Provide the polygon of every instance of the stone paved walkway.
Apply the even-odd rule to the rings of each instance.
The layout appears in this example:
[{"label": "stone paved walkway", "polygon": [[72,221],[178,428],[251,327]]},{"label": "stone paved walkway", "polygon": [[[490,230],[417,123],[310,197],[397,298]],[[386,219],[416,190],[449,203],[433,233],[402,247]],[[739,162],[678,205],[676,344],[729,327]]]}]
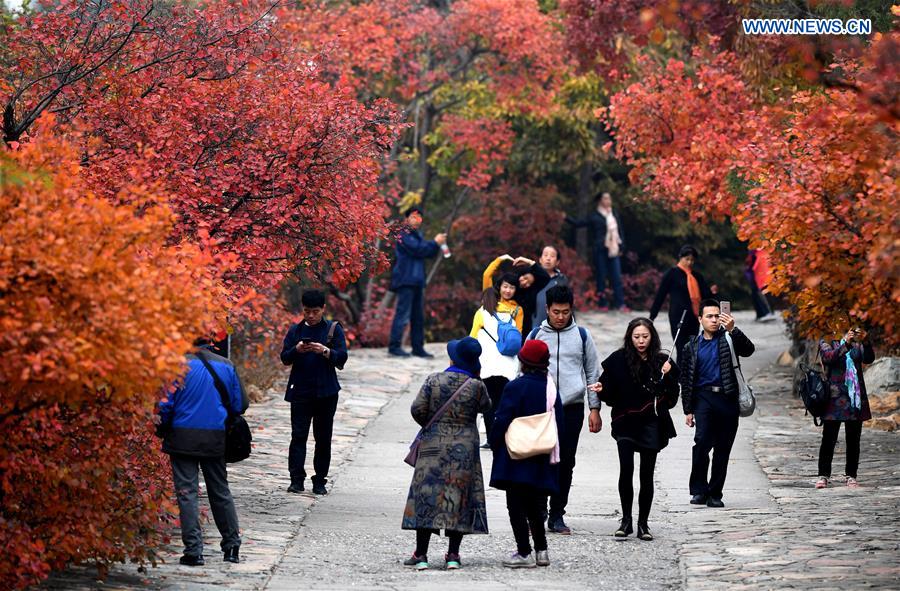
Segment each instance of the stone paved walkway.
[{"label": "stone paved walkway", "polygon": [[[491,536],[470,536],[463,543],[464,569],[453,573],[438,569],[417,573],[402,569],[398,564],[412,549],[414,535],[398,528],[412,471],[400,461],[416,429],[408,413],[409,404],[424,376],[445,366],[442,346],[428,346],[439,358],[430,362],[416,359],[397,361],[380,350],[354,351],[341,379],[344,386],[336,422],[331,494],[323,498],[287,494],[286,454],[289,436],[289,410],[277,391],[270,402],[252,407],[248,419],[257,430],[253,457],[228,469],[244,535],[241,565],[220,562],[217,533],[211,522],[205,525],[207,566],[197,569],[176,565],[180,550],[177,534],[162,566],[141,574],[131,565],[115,568],[106,583],[93,582],[89,569],[70,569],[43,586],[49,589],[455,589],[465,585],[474,589],[646,589],[899,588],[900,560],[897,435],[864,429],[860,490],[851,491],[842,486],[816,491],[812,486],[820,431],[801,415],[788,392],[789,376],[770,364],[787,345],[779,325],[757,325],[739,313],[739,321],[759,347],[744,369],[761,396],[758,415],[743,420],[730,464],[724,511],[690,506],[686,487],[692,432],[677,419],[679,435],[658,459],[656,500],[650,522],[657,540],[651,543],[611,538],[620,513],[616,488],[618,464],[604,409],[604,429],[599,435],[582,434],[568,519],[576,534],[550,537],[551,568],[511,573],[497,564],[514,547],[501,491],[487,490]],[[594,332],[602,355],[619,346],[627,318],[616,313],[579,318]],[[442,556],[447,542],[433,540],[432,561]],[[840,442],[834,472],[840,475],[843,459]],[[482,456],[486,475],[490,469],[489,453]]]}]

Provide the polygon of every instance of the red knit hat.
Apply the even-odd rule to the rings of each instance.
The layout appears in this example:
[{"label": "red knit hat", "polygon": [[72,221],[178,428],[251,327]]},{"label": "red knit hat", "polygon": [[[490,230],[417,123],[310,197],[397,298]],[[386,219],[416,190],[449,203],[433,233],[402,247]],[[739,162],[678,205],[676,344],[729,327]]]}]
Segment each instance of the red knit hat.
[{"label": "red knit hat", "polygon": [[518,354],[518,359],[523,363],[527,365],[543,369],[549,368],[550,356],[548,347],[546,343],[540,340],[532,339],[525,342]]}]

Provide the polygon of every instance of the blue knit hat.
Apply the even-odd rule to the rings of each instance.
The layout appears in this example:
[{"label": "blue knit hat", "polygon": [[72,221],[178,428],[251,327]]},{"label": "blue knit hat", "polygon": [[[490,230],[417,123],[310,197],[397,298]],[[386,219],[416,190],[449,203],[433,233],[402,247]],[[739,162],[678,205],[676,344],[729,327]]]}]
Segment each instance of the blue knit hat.
[{"label": "blue knit hat", "polygon": [[482,352],[482,348],[479,342],[474,338],[468,336],[461,339],[450,341],[447,345],[447,349],[449,356],[455,367],[469,372],[475,375],[480,374],[481,367],[479,359]]}]

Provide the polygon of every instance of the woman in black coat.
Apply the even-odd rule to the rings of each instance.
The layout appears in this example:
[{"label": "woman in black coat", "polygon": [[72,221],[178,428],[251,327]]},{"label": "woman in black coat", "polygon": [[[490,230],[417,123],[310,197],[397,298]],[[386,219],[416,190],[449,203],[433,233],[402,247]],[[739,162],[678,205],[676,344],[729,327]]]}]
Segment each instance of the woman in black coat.
[{"label": "woman in black coat", "polygon": [[[505,386],[489,437],[494,454],[490,483],[492,487],[506,491],[507,506],[510,520],[517,546],[517,552],[503,562],[504,566],[512,568],[526,568],[549,565],[544,519],[547,495],[559,491],[558,446],[554,453],[537,455],[521,460],[512,460],[506,447],[505,434],[514,419],[548,412],[548,371],[550,356],[547,344],[538,340],[527,340],[518,354],[523,374]],[[556,398],[552,404],[559,438],[563,430],[563,414],[561,400],[554,387],[550,393]],[[532,559],[529,530],[533,538],[536,556]]]},{"label": "woman in black coat", "polygon": [[690,337],[699,333],[699,303],[704,299],[713,297],[713,293],[701,274],[693,270],[698,254],[693,246],[685,245],[679,251],[677,264],[664,274],[650,311],[650,320],[655,320],[665,299],[669,296],[669,308],[668,313],[672,337],[674,340],[682,313],[685,312],[683,325],[678,340],[674,345],[674,354],[678,356]]},{"label": "woman in black coat", "polygon": [[653,477],[657,455],[676,434],[669,410],[676,405],[678,397],[678,370],[661,351],[660,338],[651,321],[645,318],[636,318],[629,323],[622,348],[614,352],[602,362],[603,371],[599,385],[591,386],[598,394],[602,401],[611,406],[612,436],[616,439],[619,453],[620,471],[618,485],[623,517],[615,536],[624,537],[632,533],[632,521],[634,454],[640,454],[640,477],[639,510],[637,536],[643,540],[653,540],[647,522],[654,494]]}]

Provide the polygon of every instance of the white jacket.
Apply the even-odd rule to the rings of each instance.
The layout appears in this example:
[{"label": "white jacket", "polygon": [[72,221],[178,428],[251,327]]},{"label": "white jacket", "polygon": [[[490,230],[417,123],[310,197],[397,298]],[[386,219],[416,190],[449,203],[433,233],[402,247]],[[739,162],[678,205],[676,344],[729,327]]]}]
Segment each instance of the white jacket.
[{"label": "white jacket", "polygon": [[[477,339],[482,348],[482,353],[480,357],[480,362],[482,367],[481,374],[482,379],[495,376],[501,376],[511,380],[517,376],[519,368],[519,363],[516,356],[505,356],[500,353],[497,347],[496,340],[498,333],[498,320],[482,308],[478,312],[482,315],[483,327],[478,331]],[[506,312],[498,312],[497,316],[503,321],[508,323],[511,319],[511,314]]]}]

